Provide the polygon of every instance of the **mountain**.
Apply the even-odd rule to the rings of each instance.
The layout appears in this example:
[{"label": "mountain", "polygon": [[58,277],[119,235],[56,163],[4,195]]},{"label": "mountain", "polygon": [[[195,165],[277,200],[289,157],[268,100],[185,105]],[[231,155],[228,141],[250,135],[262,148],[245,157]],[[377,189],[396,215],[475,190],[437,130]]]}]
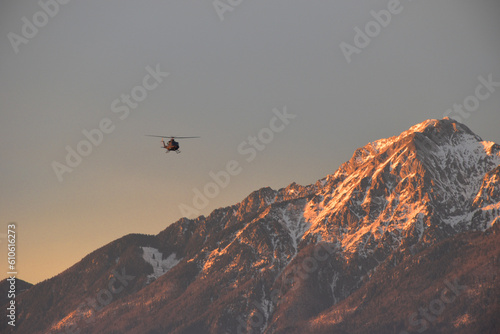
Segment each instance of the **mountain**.
[{"label": "mountain", "polygon": [[11,290],[12,280],[3,279],[5,280],[0,281],[0,305],[4,305],[10,302],[11,298],[9,298],[9,294],[13,293],[18,296],[26,291],[34,285],[32,284],[20,279],[15,279],[15,289],[13,286]]},{"label": "mountain", "polygon": [[33,286],[18,298],[19,311],[17,333],[360,333],[498,333],[500,329],[499,313],[500,145],[482,140],[463,124],[446,118],[442,120],[427,120],[394,137],[376,141],[356,150],[351,159],[343,164],[332,174],[311,185],[303,186],[294,183],[280,190],[263,188],[252,193],[240,203],[213,211],[209,216],[178,220],[156,236],[128,235],[99,249],[56,277]]}]

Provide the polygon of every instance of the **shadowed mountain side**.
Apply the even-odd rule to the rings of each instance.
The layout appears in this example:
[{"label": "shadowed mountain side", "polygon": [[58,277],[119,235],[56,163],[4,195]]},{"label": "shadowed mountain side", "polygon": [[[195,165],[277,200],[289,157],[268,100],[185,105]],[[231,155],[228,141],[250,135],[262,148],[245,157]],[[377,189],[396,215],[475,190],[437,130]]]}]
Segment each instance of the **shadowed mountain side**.
[{"label": "shadowed mountain side", "polygon": [[[94,304],[94,309],[101,307],[109,301],[115,301],[127,295],[135,293],[145,285],[146,276],[153,271],[151,266],[145,263],[137,245],[147,245],[155,242],[154,237],[145,235],[127,235],[91,253],[76,264],[60,274],[50,279],[37,284],[17,298],[18,311],[17,320],[17,332],[26,333],[46,333],[46,328],[50,328],[55,319],[63,319],[74,310],[79,309],[86,310],[91,309]],[[120,278],[128,286],[122,292],[119,288]],[[116,279],[112,280],[113,284],[110,288],[110,280],[113,276],[116,272]],[[131,276],[135,276],[134,280],[126,280]],[[114,289],[114,293],[107,293]]]},{"label": "shadowed mountain side", "polygon": [[485,232],[468,232],[449,238],[414,255],[409,252],[394,253],[366,279],[367,283],[361,288],[346,299],[306,322],[294,331],[287,333],[363,333],[370,334],[401,333],[451,333],[455,334],[482,333],[498,333],[500,329],[500,289],[500,226],[497,224]]},{"label": "shadowed mountain side", "polygon": [[[0,301],[0,305],[5,305],[10,302],[11,298],[8,297],[10,289],[11,289],[11,281],[7,281],[7,279],[3,279],[5,280],[0,281],[0,294],[1,292]],[[33,285],[33,284],[27,282],[21,279],[17,278],[15,280],[15,294],[16,298],[20,296],[23,293],[30,289]]]}]

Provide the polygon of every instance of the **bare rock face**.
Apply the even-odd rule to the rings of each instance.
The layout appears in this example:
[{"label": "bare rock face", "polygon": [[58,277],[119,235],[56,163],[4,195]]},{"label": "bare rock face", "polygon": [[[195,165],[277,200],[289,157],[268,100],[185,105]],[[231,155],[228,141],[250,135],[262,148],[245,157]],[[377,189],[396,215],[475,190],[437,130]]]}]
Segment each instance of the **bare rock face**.
[{"label": "bare rock face", "polygon": [[[332,174],[311,185],[301,186],[294,183],[281,190],[265,188],[255,191],[240,203],[216,210],[207,217],[178,220],[156,236],[128,235],[90,254],[79,263],[57,276],[32,287],[19,297],[18,331],[26,333],[390,333],[418,332],[425,327],[439,333],[493,332],[500,328],[495,316],[498,312],[498,242],[500,215],[500,145],[482,140],[462,124],[449,119],[425,121],[394,137],[376,141],[356,150],[353,157]],[[450,302],[453,292],[447,284],[458,286],[455,298]],[[431,311],[419,311],[423,307]]]}]

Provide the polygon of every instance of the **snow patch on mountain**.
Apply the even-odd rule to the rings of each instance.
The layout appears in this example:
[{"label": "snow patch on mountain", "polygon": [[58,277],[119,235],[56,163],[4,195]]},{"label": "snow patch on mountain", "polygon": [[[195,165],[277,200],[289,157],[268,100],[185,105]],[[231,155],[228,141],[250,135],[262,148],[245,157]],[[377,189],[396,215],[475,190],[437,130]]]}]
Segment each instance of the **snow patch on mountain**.
[{"label": "snow patch on mountain", "polygon": [[298,243],[301,239],[304,234],[311,225],[304,220],[303,213],[301,215],[302,207],[300,211],[296,210],[290,210],[290,203],[287,207],[280,210],[280,219],[282,223],[286,228],[289,234],[295,253],[295,255],[298,251]]},{"label": "snow patch on mountain", "polygon": [[179,263],[183,259],[177,259],[176,253],[172,253],[165,259],[163,259],[163,255],[158,249],[150,247],[142,247],[143,251],[143,259],[153,267],[154,272],[148,276],[148,283],[153,281],[157,279],[166,273]]},{"label": "snow patch on mountain", "polygon": [[340,298],[336,297],[335,292],[338,280],[339,280],[340,275],[337,271],[333,274],[332,281],[330,284],[331,291],[332,295],[333,305],[338,304],[336,303],[340,300],[338,299]]}]

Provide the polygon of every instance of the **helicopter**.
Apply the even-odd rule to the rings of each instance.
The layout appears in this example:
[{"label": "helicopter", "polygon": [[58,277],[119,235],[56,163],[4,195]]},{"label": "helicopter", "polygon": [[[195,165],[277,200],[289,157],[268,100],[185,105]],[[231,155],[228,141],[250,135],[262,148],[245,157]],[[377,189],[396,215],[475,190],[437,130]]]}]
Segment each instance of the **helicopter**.
[{"label": "helicopter", "polygon": [[[163,139],[161,141],[163,145],[162,149],[163,148],[167,149],[165,153],[169,153],[171,151],[175,151],[176,153],[180,153],[179,147],[180,147],[179,143],[175,140],[175,138],[180,139],[197,138],[201,138],[199,137],[186,137],[168,136],[148,135],[145,136],[155,137],[159,137]],[[164,142],[164,138],[170,138],[170,140],[166,143]]]}]

